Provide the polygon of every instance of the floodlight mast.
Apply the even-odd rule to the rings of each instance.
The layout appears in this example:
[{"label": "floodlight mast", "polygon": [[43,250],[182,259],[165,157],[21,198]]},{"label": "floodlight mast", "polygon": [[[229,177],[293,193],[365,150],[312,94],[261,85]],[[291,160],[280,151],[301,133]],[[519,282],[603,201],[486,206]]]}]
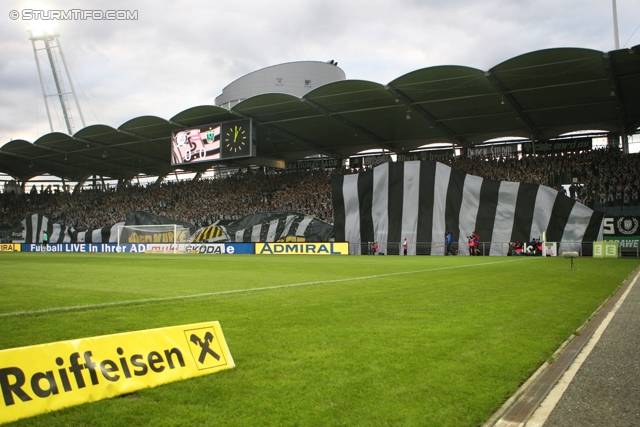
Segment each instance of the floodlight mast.
[{"label": "floodlight mast", "polygon": [[614,41],[615,45],[616,50],[620,49],[619,42],[618,21],[616,0],[612,0],[613,16]]},{"label": "floodlight mast", "polygon": [[[67,95],[72,95],[82,123],[83,127],[86,126],[69,71],[59,40],[59,35],[56,31],[48,32],[40,32],[33,30],[29,30],[30,37],[38,70],[43,95],[51,132],[54,131],[52,121],[51,113],[48,102],[48,97],[58,97],[60,103],[68,134],[72,135],[75,130],[72,114]],[[38,50],[45,50],[50,64],[52,75],[57,93],[47,94],[43,74],[38,56]],[[56,54],[56,50],[62,61],[64,68],[64,72],[71,91],[67,92]],[[38,48],[35,43],[39,41],[43,42],[44,47]]]}]

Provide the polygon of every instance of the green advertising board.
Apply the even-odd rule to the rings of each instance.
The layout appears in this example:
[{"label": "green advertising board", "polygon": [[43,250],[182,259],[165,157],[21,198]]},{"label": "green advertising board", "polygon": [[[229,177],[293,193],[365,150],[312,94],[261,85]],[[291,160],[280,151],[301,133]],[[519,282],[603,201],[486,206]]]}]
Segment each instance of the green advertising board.
[{"label": "green advertising board", "polygon": [[613,241],[604,241],[602,242],[593,242],[593,258],[618,258],[618,243]]},{"label": "green advertising board", "polygon": [[638,256],[639,252],[640,244],[640,236],[609,236],[605,235],[603,240],[610,242],[617,242],[621,255],[634,256]]}]

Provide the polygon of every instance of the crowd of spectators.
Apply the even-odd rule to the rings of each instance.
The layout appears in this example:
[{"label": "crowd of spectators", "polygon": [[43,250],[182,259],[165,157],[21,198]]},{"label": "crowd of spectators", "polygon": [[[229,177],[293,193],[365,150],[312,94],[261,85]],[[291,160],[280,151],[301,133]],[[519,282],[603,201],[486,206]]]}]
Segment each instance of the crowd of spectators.
[{"label": "crowd of spectators", "polygon": [[[638,206],[638,192],[640,188],[640,154],[624,155],[617,150],[598,149],[576,153],[556,153],[544,155],[529,155],[521,158],[507,157],[488,159],[477,157],[464,158],[459,156],[450,161],[449,165],[455,169],[475,175],[494,180],[532,183],[545,185],[557,189],[572,198],[592,208]],[[568,192],[561,184],[569,185]]]},{"label": "crowd of spectators", "polygon": [[[32,213],[41,213],[55,223],[61,223],[78,229],[106,227],[124,221],[127,213],[142,210],[170,219],[188,222],[197,226],[205,226],[220,220],[233,220],[249,214],[264,212],[293,211],[310,215],[333,224],[330,176],[336,173],[357,173],[359,169],[288,171],[267,172],[262,168],[256,170],[243,170],[231,176],[187,181],[168,181],[158,184],[122,186],[118,188],[85,190],[73,193],[44,191],[33,191],[24,195],[0,194],[0,227],[14,226]],[[578,153],[562,153],[499,158],[457,157],[447,162],[451,167],[466,173],[494,180],[532,183],[546,185],[564,192],[565,188],[560,184],[571,184],[566,195],[591,207],[638,206],[638,191],[640,187],[640,154],[624,155],[617,151],[594,150]]]},{"label": "crowd of spectators", "polygon": [[219,220],[233,220],[249,214],[264,212],[293,211],[312,215],[327,222],[333,222],[330,181],[328,172],[318,171],[289,171],[266,173],[261,169],[257,171],[244,171],[228,177],[193,181],[166,181],[160,184],[138,185],[105,189],[87,189],[75,193],[35,191],[19,196],[8,194],[0,196],[0,227],[14,226],[31,213],[41,213],[55,223],[66,224],[77,229],[105,227],[124,221],[127,213],[135,211],[146,211],[170,219],[187,222],[199,226],[209,225]]}]

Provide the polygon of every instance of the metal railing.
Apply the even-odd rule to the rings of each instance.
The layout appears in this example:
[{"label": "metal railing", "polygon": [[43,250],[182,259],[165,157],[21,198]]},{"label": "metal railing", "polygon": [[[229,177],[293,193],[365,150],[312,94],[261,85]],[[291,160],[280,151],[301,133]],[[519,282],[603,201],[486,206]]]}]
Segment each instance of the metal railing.
[{"label": "metal railing", "polygon": [[[414,242],[407,245],[407,255],[439,255],[444,256],[447,249],[443,242]],[[481,256],[513,256],[511,242],[479,242],[478,248]],[[584,256],[588,257],[593,256],[593,242],[557,242],[556,252],[559,256],[564,252],[578,252],[581,257]],[[378,255],[404,255],[404,249],[401,242],[393,243],[378,243]],[[350,254],[373,255],[371,248],[371,242],[363,242],[359,243],[349,243]],[[452,253],[462,256],[470,256],[469,246],[455,241],[451,246]],[[619,257],[640,257],[640,244],[635,247],[629,248],[619,248]],[[526,256],[526,245],[524,251],[522,256]]]}]

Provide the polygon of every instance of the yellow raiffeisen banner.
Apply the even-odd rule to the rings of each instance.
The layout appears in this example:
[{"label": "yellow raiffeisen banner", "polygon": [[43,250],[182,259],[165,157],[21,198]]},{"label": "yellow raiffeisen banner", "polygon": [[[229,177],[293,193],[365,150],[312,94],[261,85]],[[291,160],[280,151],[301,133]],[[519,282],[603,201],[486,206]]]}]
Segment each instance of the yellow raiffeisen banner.
[{"label": "yellow raiffeisen banner", "polygon": [[255,243],[255,254],[284,254],[339,255],[349,255],[349,246],[348,242],[302,243],[286,242],[281,243]]},{"label": "yellow raiffeisen banner", "polygon": [[235,366],[218,321],[178,326],[95,337],[10,349],[0,351],[0,387],[2,391],[2,405],[0,409],[0,424],[67,407],[108,398],[142,389],[192,377],[200,376],[231,368]]}]

